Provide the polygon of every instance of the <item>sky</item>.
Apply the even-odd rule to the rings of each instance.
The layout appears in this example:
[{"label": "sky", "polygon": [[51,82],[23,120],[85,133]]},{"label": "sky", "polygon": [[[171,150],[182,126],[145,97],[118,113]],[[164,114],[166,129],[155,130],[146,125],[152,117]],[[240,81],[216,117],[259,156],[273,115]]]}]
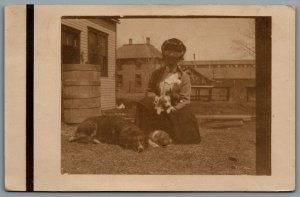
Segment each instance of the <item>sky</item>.
[{"label": "sky", "polygon": [[128,44],[129,38],[132,38],[134,44],[146,42],[146,37],[150,37],[150,43],[160,50],[163,42],[168,39],[173,38],[178,38],[186,45],[187,51],[185,55],[185,60],[193,60],[195,53],[195,60],[228,60],[251,59],[256,58],[242,50],[235,44],[234,40],[242,41],[251,46],[255,46],[254,30],[255,26],[254,19],[240,18],[181,18],[165,19],[153,18],[151,19],[120,19],[120,24],[117,25],[117,48],[124,44]]}]

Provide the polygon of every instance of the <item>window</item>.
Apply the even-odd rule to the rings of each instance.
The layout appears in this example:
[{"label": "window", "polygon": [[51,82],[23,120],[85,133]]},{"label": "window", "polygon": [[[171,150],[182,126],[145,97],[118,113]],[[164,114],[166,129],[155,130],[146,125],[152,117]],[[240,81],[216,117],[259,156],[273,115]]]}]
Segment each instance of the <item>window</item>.
[{"label": "window", "polygon": [[256,91],[255,87],[246,87],[247,101],[255,101],[256,99]]},{"label": "window", "polygon": [[140,64],[136,64],[136,70],[140,70],[141,69],[141,65]]},{"label": "window", "polygon": [[142,86],[142,79],[141,74],[136,74],[135,80],[135,84],[137,88],[138,87]]},{"label": "window", "polygon": [[122,66],[124,62],[125,61],[119,59],[117,60],[116,61],[116,69],[120,71],[122,70]]},{"label": "window", "polygon": [[61,56],[62,64],[73,64],[80,63],[80,31],[74,28],[64,25],[62,25],[61,32]]},{"label": "window", "polygon": [[136,70],[140,70],[141,69],[141,65],[144,63],[142,59],[137,59],[136,61],[135,59],[135,64]]},{"label": "window", "polygon": [[123,84],[123,76],[121,75],[117,75],[117,81],[116,79],[117,83],[117,87],[121,87]]},{"label": "window", "polygon": [[108,76],[108,50],[108,35],[102,32],[95,29],[89,27],[88,30],[88,61],[90,64],[94,64],[99,65],[99,69],[101,73],[101,76]]},{"label": "window", "polygon": [[117,70],[121,71],[122,69],[122,65],[120,64],[117,65]]}]

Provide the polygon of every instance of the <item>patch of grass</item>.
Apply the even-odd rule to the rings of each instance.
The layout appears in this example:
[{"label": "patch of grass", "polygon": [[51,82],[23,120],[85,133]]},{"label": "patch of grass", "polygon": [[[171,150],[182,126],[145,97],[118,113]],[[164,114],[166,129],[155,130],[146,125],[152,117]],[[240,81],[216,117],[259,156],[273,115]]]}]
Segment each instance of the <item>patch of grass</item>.
[{"label": "patch of grass", "polygon": [[[91,144],[69,143],[68,139],[75,130],[77,125],[62,125],[62,138],[61,163],[62,167],[61,172],[71,174],[169,174],[191,174],[214,175],[226,175],[255,174],[255,121],[250,122],[245,122],[243,126],[227,129],[211,129],[200,123],[200,132],[202,140],[198,145],[173,145],[166,148],[154,148],[150,147],[142,153],[137,153],[131,150],[124,149],[116,145],[100,144]],[[191,104],[196,113],[201,115],[220,114],[242,114],[255,115],[255,102],[242,103],[230,102],[192,102]],[[133,120],[135,113],[135,102],[145,96],[143,95],[133,95],[125,96],[125,109],[116,109],[104,111],[103,114],[117,115]]]},{"label": "patch of grass", "polygon": [[172,145],[166,148],[154,148],[150,147],[142,153],[137,153],[131,150],[124,149],[116,145],[100,144],[88,144],[72,143],[68,142],[68,138],[72,132],[76,129],[76,125],[67,125],[63,124],[62,138],[61,163],[62,167],[61,172],[71,174],[162,174],[185,174],[220,175],[250,174],[255,175],[255,122],[247,122],[241,127],[226,129],[220,129],[216,130],[203,127],[200,128],[202,139],[201,143],[196,145]]},{"label": "patch of grass", "polygon": [[222,101],[206,102],[200,101],[196,102],[194,100],[191,104],[196,114],[207,115],[226,114],[226,115],[231,114],[242,114],[255,115],[256,110],[255,107],[255,102],[226,102]]}]

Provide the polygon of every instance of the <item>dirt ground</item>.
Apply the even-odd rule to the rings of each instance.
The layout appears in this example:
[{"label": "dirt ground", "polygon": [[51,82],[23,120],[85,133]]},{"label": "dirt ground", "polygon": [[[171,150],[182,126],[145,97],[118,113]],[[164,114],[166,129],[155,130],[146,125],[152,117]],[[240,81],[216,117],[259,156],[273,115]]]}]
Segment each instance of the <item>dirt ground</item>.
[{"label": "dirt ground", "polygon": [[[69,143],[68,138],[76,128],[77,125],[70,125],[62,124],[62,161],[61,172],[71,174],[167,174],[231,175],[239,175],[244,174],[251,175],[255,175],[255,121],[247,121],[240,127],[217,129],[212,129],[206,126],[204,122],[199,122],[200,128],[200,132],[202,139],[201,143],[196,145],[172,145],[166,148],[149,148],[141,153],[137,153],[131,150],[124,149],[116,145],[98,144],[91,144]],[[205,103],[195,103],[197,114],[253,114],[255,111],[255,106],[248,104],[239,107],[239,104],[231,104]],[[134,108],[107,112],[116,114],[117,113],[122,114],[130,119],[134,116]]]}]

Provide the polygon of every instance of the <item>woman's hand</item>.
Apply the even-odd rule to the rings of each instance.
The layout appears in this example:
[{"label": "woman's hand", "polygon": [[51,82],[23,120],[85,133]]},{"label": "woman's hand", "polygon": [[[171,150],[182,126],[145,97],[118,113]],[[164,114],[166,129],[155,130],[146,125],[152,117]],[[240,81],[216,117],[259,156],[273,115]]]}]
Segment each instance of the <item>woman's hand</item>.
[{"label": "woman's hand", "polygon": [[169,108],[168,108],[167,112],[168,114],[176,111],[176,108],[172,106]]},{"label": "woman's hand", "polygon": [[160,97],[155,95],[154,98],[154,102],[153,100],[154,105],[158,105],[158,103],[160,99]]}]

